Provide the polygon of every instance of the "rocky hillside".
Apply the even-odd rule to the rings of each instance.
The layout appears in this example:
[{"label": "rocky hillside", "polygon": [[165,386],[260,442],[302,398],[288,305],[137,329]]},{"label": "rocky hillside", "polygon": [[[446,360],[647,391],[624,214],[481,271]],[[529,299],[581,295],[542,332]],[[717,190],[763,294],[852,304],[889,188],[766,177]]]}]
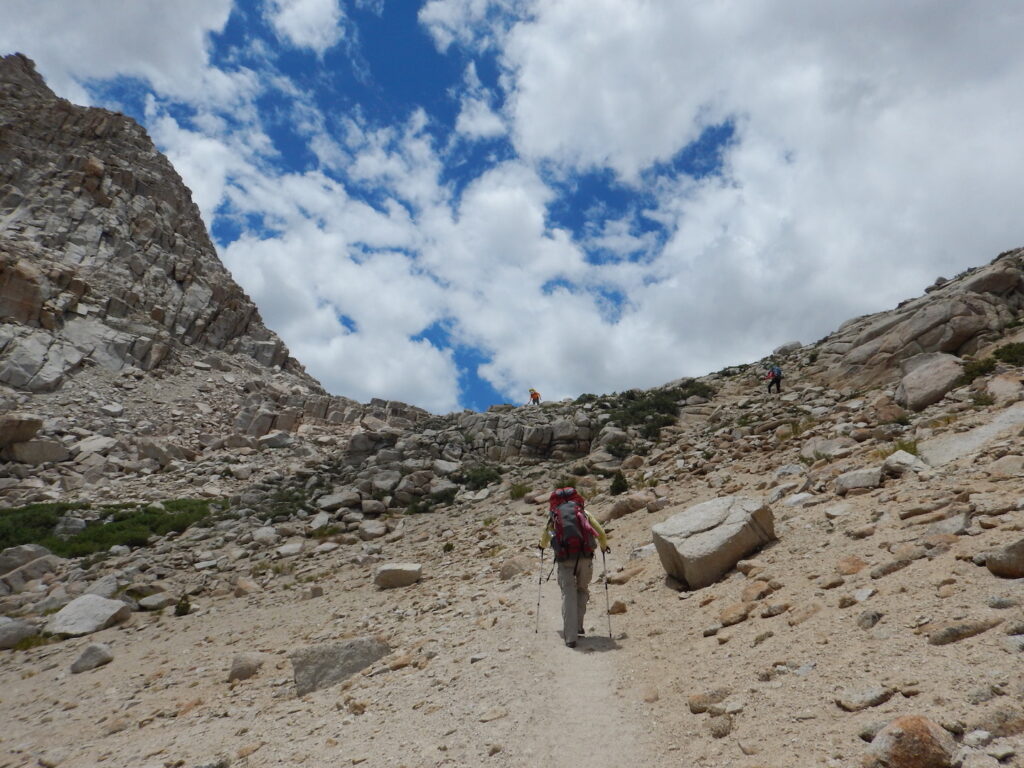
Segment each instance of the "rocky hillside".
[{"label": "rocky hillside", "polygon": [[[181,181],[130,119],[54,99],[22,56],[0,64],[0,222],[0,721],[0,767],[363,765],[369,766],[678,765],[751,768],[993,768],[1024,765],[1024,393],[1023,250],[1010,251],[888,312],[854,320],[815,344],[786,343],[772,355],[787,372],[781,394],[765,394],[764,360],[646,391],[585,395],[574,401],[435,416],[395,402],[357,403],[328,395],[293,361],[219,263]],[[558,590],[535,554],[551,489],[571,482],[610,531],[612,554],[597,567],[584,636],[574,651],[561,643]],[[566,732],[586,745],[567,749]]]}]

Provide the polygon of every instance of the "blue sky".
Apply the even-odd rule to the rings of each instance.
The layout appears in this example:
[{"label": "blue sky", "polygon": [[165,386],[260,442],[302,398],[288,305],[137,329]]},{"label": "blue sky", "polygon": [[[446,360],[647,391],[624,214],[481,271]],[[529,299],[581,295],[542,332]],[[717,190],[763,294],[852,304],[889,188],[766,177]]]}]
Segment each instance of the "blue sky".
[{"label": "blue sky", "polygon": [[142,123],[191,188],[223,260],[294,354],[331,392],[359,399],[394,398],[440,412],[524,400],[531,385],[549,399],[649,386],[759,358],[788,340],[814,341],[850,317],[892,306],[933,282],[1022,244],[1018,205],[1024,158],[1021,141],[1024,11],[1018,4],[911,0],[896,7],[880,0],[838,5],[799,0],[671,3],[634,0],[194,0],[53,0],[7,0],[0,51],[28,54],[57,93],[76,102],[122,110]]}]

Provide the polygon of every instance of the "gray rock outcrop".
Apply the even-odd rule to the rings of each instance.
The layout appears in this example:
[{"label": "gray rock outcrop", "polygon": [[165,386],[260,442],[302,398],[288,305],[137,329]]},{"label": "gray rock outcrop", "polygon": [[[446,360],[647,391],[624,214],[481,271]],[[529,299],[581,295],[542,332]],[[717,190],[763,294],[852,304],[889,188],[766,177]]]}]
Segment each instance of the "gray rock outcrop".
[{"label": "gray rock outcrop", "polygon": [[989,265],[968,271],[955,279],[937,283],[925,295],[904,303],[895,309],[853,319],[844,324],[816,348],[817,359],[826,378],[847,385],[875,384],[893,380],[900,362],[924,353],[943,353],[959,356],[976,352],[983,342],[1013,322],[1024,304],[1024,280],[1021,265],[1024,248],[1002,253]]}]

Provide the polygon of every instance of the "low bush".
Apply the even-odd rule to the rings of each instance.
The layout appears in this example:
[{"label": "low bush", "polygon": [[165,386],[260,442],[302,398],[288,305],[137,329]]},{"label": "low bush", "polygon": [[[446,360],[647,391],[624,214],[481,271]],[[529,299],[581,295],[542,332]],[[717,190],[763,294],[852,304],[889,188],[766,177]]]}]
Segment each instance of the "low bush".
[{"label": "low bush", "polygon": [[992,357],[988,357],[978,360],[974,360],[966,362],[963,367],[962,373],[957,383],[960,386],[969,384],[980,376],[985,375],[992,372],[996,365],[996,360]]},{"label": "low bush", "polygon": [[617,438],[607,443],[604,447],[607,452],[618,458],[624,458],[632,452],[632,447],[630,442],[624,438]]},{"label": "low bush", "polygon": [[610,487],[610,491],[611,495],[618,495],[628,491],[629,488],[627,480],[621,471],[616,471],[613,477]]},{"label": "low bush", "polygon": [[431,501],[435,504],[445,506],[450,505],[453,503],[458,492],[458,488],[450,488],[433,493],[430,496]]},{"label": "low bush", "polygon": [[453,477],[454,480],[462,484],[469,490],[479,490],[501,480],[501,469],[493,465],[481,464],[469,467],[458,475]]},{"label": "low bush", "polygon": [[919,445],[917,440],[898,440],[893,443],[879,449],[874,452],[877,457],[883,460],[887,458],[898,451],[902,451],[914,455],[919,455]]},{"label": "low bush", "polygon": [[638,427],[641,435],[648,440],[657,440],[662,428],[675,424],[678,418],[680,403],[695,395],[709,399],[715,394],[713,388],[706,383],[691,379],[678,386],[670,389],[646,391],[630,390],[618,396],[616,405],[612,408],[611,419],[622,428],[633,426]]},{"label": "low bush", "polygon": [[996,349],[993,354],[995,358],[1010,365],[1019,366],[1024,366],[1024,343],[1017,342],[1009,344],[1003,345]]},{"label": "low bush", "polygon": [[30,543],[40,544],[61,557],[80,557],[106,551],[116,545],[135,547],[145,546],[153,536],[162,536],[174,531],[183,531],[189,527],[207,520],[211,516],[214,502],[210,500],[181,499],[162,502],[163,509],[130,505],[110,505],[94,508],[100,520],[88,523],[84,530],[65,539],[57,537],[52,533],[58,521],[69,511],[91,509],[87,504],[37,504],[0,511],[0,549]]},{"label": "low bush", "polygon": [[191,610],[191,605],[187,595],[183,594],[175,606],[174,611],[174,615],[177,617],[181,617],[187,615]]},{"label": "low bush", "polygon": [[427,514],[433,511],[433,504],[429,501],[425,499],[421,499],[411,502],[406,508],[404,512],[405,515]]},{"label": "low bush", "polygon": [[529,485],[522,483],[512,483],[510,487],[510,500],[519,500],[523,498],[530,489]]}]

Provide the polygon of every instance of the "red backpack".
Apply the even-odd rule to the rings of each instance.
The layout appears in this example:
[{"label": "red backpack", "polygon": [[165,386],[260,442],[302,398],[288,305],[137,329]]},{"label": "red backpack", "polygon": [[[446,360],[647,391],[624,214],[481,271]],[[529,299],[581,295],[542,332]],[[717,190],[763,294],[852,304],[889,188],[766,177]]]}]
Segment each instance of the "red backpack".
[{"label": "red backpack", "polygon": [[556,562],[576,559],[580,557],[592,558],[597,542],[597,534],[589,522],[584,511],[585,501],[574,487],[559,488],[551,494],[549,502],[549,511],[552,533],[551,542]]}]

